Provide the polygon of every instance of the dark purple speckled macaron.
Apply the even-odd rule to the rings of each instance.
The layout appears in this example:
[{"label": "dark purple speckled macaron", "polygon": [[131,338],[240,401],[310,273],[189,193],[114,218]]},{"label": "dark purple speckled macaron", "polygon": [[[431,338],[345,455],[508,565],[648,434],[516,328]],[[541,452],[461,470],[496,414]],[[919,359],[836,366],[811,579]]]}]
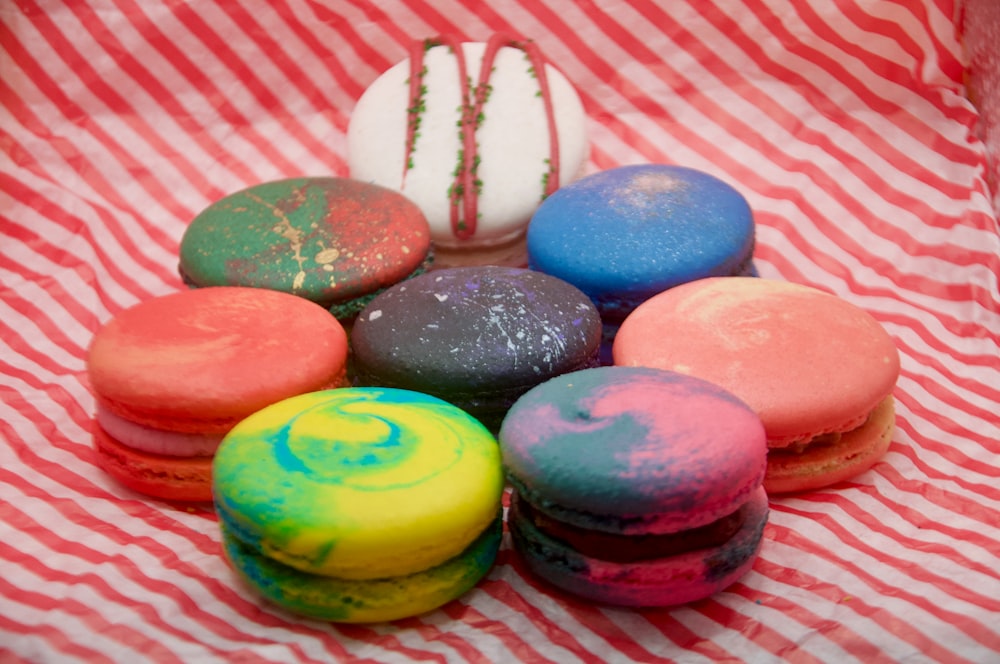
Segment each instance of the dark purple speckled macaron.
[{"label": "dark purple speckled macaron", "polygon": [[602,323],[595,307],[585,293],[558,278],[525,269],[488,266],[450,268],[426,273],[386,290],[369,303],[358,317],[351,336],[356,385],[396,387],[428,393],[462,407],[495,432],[512,403],[530,388],[557,375],[598,365]]}]

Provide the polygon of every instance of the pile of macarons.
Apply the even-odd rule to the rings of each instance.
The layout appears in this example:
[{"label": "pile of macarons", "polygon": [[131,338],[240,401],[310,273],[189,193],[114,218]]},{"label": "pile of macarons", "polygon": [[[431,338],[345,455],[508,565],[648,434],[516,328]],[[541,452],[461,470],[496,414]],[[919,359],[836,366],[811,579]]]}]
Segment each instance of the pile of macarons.
[{"label": "pile of macarons", "polygon": [[[495,565],[505,526],[518,563],[546,589],[596,602],[628,606],[668,606],[700,600],[725,589],[750,571],[764,541],[770,495],[821,489],[856,477],[880,461],[892,440],[899,355],[891,338],[873,316],[848,301],[812,287],[759,277],[753,262],[755,227],[750,204],[731,184],[700,170],[669,164],[630,165],[578,177],[586,158],[585,119],[574,89],[530,42],[496,38],[484,44],[460,44],[445,38],[417,43],[408,58],[375,81],[357,104],[349,132],[351,177],[300,177],[259,183],[219,199],[191,221],[179,246],[179,272],[189,289],[145,301],[116,315],[95,333],[86,368],[96,403],[93,436],[97,464],[127,492],[169,501],[212,503],[219,519],[223,556],[254,593],[287,611],[323,620],[357,622],[393,620],[433,610],[473,589]],[[461,93],[467,104],[440,103]]]}]

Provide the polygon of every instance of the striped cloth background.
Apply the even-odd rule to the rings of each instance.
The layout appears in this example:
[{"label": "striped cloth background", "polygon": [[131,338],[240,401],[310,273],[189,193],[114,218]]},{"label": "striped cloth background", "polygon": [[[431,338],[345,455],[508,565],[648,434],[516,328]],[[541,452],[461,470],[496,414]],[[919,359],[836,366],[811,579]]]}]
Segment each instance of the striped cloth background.
[{"label": "striped cloth background", "polygon": [[[950,0],[718,0],[714,2],[499,0],[320,1],[5,0],[0,9],[0,661],[50,662],[533,661],[1000,662],[1000,359],[1000,232],[986,183],[984,150],[976,131],[978,115],[962,90],[965,59]],[[524,575],[506,544],[491,575],[467,596],[433,613],[388,625],[337,626],[289,617],[261,603],[235,580],[221,558],[214,514],[145,500],[112,483],[94,466],[88,431],[93,405],[83,367],[93,330],[125,306],[180,289],[175,257],[183,228],[200,209],[229,192],[265,180],[294,175],[345,174],[345,130],[354,102],[376,75],[403,57],[407,41],[445,33],[483,41],[496,30],[532,37],[578,87],[590,118],[590,172],[626,163],[672,162],[707,170],[734,184],[750,201],[759,224],[757,262],[763,276],[814,285],[866,308],[885,325],[902,352],[897,431],[886,460],[848,485],[775,501],[760,558],[749,576],[714,598],[673,610],[626,610],[592,606],[555,594]]]}]

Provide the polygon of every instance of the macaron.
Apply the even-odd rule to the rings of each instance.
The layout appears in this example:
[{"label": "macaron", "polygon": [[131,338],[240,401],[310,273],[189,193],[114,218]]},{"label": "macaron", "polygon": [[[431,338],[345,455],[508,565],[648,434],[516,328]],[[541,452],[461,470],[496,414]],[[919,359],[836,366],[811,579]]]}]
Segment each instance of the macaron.
[{"label": "macaron", "polygon": [[732,277],[706,279],[675,287],[641,304],[623,323],[612,348],[616,365],[654,367],[677,371],[714,382],[738,396],[759,414],[767,432],[770,453],[765,487],[770,494],[821,488],[859,475],[880,460],[890,445],[894,424],[893,391],[899,372],[899,354],[891,337],[872,315],[849,301],[811,287],[769,279]]},{"label": "macaron", "polygon": [[349,322],[378,291],[428,269],[433,259],[429,227],[419,207],[397,192],[370,183],[332,177],[301,177],[261,183],[231,194],[211,204],[193,219],[181,237],[179,271],[184,281],[192,287],[239,286],[277,290],[306,298],[331,310],[338,319]]},{"label": "macaron", "polygon": [[359,315],[351,332],[355,384],[409,389],[429,393],[459,406],[481,420],[492,431],[497,431],[509,406],[528,389],[549,378],[570,371],[597,366],[601,332],[600,318],[589,298],[573,286],[554,277],[522,268],[482,266],[437,269],[388,289],[373,300]]},{"label": "macaron", "polygon": [[708,173],[676,165],[642,164],[614,168],[589,175],[559,190],[545,200],[533,215],[526,235],[529,267],[567,280],[592,298],[604,321],[606,341],[609,345],[620,324],[632,310],[647,299],[678,284],[710,276],[756,275],[753,259],[755,224],[749,203],[733,186]]},{"label": "macaron", "polygon": [[242,421],[227,434],[214,459],[213,486],[225,554],[236,572],[257,594],[292,613],[339,622],[372,622],[392,620],[427,612],[467,592],[490,570],[500,545],[503,478],[497,441],[479,422],[458,408],[432,396],[405,390],[370,388],[345,388],[300,395],[265,408]]},{"label": "macaron", "polygon": [[348,349],[345,330],[329,312],[312,302],[282,292],[236,287],[212,287],[160,296],[122,311],[97,330],[88,349],[87,376],[97,404],[92,434],[99,466],[119,482],[140,493],[162,499],[184,501],[211,501],[211,460],[224,435],[240,420],[265,406],[290,396],[344,384]]},{"label": "macaron", "polygon": [[732,585],[750,569],[757,557],[769,508],[763,484],[767,451],[764,430],[758,416],[741,400],[712,383],[673,372],[637,367],[600,367],[556,377],[530,390],[515,403],[503,423],[499,438],[506,474],[513,488],[508,523],[514,548],[530,572],[561,590],[597,603],[631,606],[668,606],[701,600]]},{"label": "macaron", "polygon": [[463,42],[448,36],[411,42],[408,57],[382,73],[362,94],[351,114],[347,135],[349,172],[353,178],[374,183],[402,192],[420,207],[429,222],[439,265],[450,267],[485,263],[525,267],[524,230],[535,208],[548,195],[577,176],[587,156],[586,115],[575,89],[560,71],[547,61],[536,43],[497,34],[485,42]]}]

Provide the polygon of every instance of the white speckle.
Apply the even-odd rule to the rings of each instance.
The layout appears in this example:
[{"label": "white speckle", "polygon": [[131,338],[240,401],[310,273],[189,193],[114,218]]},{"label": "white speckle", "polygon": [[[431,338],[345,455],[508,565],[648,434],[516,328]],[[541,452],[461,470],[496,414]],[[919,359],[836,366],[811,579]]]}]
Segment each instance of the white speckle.
[{"label": "white speckle", "polygon": [[439,325],[438,324],[430,323],[432,324],[428,324],[425,326],[429,329],[439,329]]},{"label": "white speckle", "polygon": [[382,311],[380,310],[375,310],[370,313],[368,319],[369,321],[373,321],[376,320],[382,316]]},{"label": "white speckle", "polygon": [[543,334],[540,340],[544,343],[550,341],[551,337],[547,334]]},{"label": "white speckle", "polygon": [[448,299],[448,295],[447,294],[443,294],[435,293],[434,295],[436,299],[440,302],[444,302]]}]

